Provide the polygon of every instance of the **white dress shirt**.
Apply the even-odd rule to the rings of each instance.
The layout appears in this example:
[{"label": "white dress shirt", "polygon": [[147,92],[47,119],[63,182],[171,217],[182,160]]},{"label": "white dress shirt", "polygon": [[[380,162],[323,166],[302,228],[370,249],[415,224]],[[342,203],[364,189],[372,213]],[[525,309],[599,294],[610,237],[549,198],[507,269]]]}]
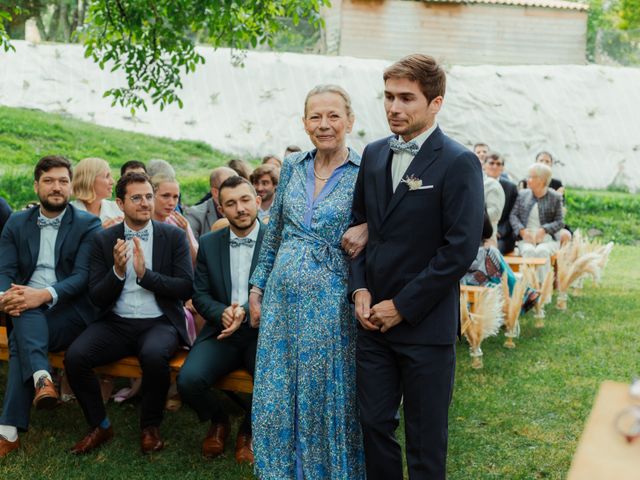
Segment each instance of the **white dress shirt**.
[{"label": "white dress shirt", "polygon": [[[256,220],[253,230],[245,237],[255,241],[252,246],[243,245],[236,247],[229,246],[230,260],[230,270],[232,290],[231,293],[231,302],[241,305],[245,304],[248,300],[250,271],[252,260],[259,231],[259,226]],[[230,230],[230,240],[241,238]]]},{"label": "white dress shirt", "polygon": [[[53,286],[57,282],[57,278],[55,270],[56,261],[55,256],[55,246],[59,230],[51,226],[46,226],[40,229],[40,240],[38,257],[35,269],[27,285],[27,286],[38,289],[45,289],[52,295],[52,300],[47,305],[52,308],[58,301],[58,296]],[[39,213],[40,216],[49,220],[59,219],[61,222],[66,212],[66,208],[63,212],[56,217],[50,219]]]},{"label": "white dress shirt", "polygon": [[[131,253],[127,262],[124,287],[112,311],[120,317],[129,318],[155,318],[164,315],[155,298],[155,294],[139,285],[133,265],[133,239],[127,242]],[[149,234],[147,241],[140,240],[141,245],[144,256],[146,269],[152,270],[153,246],[153,225],[151,220],[143,230],[148,230]],[[124,226],[125,236],[129,233],[134,233],[125,222]],[[114,274],[122,280],[123,279],[116,274],[114,265]]]},{"label": "white dress shirt", "polygon": [[[415,157],[406,152],[402,152],[393,154],[391,170],[393,190],[394,192],[401,181],[407,169]],[[410,141],[416,143],[420,149],[423,144],[432,133],[439,126],[434,121],[434,125]],[[403,141],[401,136],[399,140]]]}]

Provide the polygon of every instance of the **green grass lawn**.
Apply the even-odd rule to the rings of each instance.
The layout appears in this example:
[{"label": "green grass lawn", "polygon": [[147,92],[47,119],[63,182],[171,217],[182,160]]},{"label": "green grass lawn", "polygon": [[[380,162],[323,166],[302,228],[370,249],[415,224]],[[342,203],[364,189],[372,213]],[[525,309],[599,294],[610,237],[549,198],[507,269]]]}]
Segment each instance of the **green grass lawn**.
[{"label": "green grass lawn", "polygon": [[[639,266],[640,247],[615,246],[601,287],[586,286],[583,297],[571,297],[568,312],[560,313],[553,306],[548,309],[545,329],[534,329],[531,313],[524,318],[516,350],[503,349],[503,335],[487,340],[483,345],[485,367],[479,371],[471,370],[466,342],[458,344],[457,380],[450,416],[449,476],[450,480],[489,479],[565,479],[581,432],[600,383],[606,379],[626,382],[640,370],[637,320],[640,316],[640,271]],[[21,436],[24,448],[0,462],[0,479],[152,479],[197,478],[238,479],[253,478],[251,468],[235,466],[231,443],[224,457],[210,462],[202,459],[198,451],[207,426],[198,423],[194,414],[185,407],[177,413],[168,413],[161,429],[169,441],[165,451],[144,458],[139,452],[137,404],[131,403],[122,405],[109,404],[108,410],[116,432],[115,440],[97,452],[80,458],[70,455],[66,450],[85,433],[86,428],[79,407],[73,404],[64,406],[53,412],[33,412],[31,431]],[[5,384],[6,366],[0,368],[0,385]]]}]

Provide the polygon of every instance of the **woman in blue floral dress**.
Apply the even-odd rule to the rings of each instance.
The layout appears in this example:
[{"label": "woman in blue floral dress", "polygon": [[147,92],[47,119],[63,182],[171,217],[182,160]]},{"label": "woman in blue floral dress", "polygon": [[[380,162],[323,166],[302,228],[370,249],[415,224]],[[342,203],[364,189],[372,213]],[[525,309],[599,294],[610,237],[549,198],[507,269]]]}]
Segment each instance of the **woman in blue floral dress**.
[{"label": "woman in blue floral dress", "polygon": [[256,361],[253,401],[253,441],[256,473],[261,480],[306,479],[356,480],[365,478],[363,449],[356,402],[355,359],[356,326],[347,297],[348,256],[340,247],[341,238],[350,224],[353,192],[361,157],[345,146],[345,135],[351,131],[354,119],[348,95],[341,87],[326,85],[314,88],[308,95],[305,104],[304,127],[316,149],[292,154],[285,159],[269,224],[256,269],[251,278],[251,321],[260,328]]}]

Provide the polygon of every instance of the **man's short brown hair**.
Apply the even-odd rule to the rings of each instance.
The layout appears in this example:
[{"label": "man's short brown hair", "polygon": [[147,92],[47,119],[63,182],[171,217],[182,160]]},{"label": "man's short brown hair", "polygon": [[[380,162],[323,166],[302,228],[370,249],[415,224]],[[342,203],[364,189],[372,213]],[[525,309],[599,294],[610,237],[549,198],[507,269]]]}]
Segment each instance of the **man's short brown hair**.
[{"label": "man's short brown hair", "polygon": [[72,167],[70,161],[66,158],[62,156],[50,155],[52,156],[46,156],[41,158],[38,162],[34,169],[34,177],[35,181],[39,181],[42,174],[54,168],[62,167],[67,169],[69,174],[69,178],[72,179],[73,175]]},{"label": "man's short brown hair", "polygon": [[436,61],[433,57],[420,54],[412,54],[401,59],[393,64],[384,71],[383,78],[385,82],[391,78],[405,78],[418,83],[422,92],[429,103],[438,96],[444,97],[446,86],[446,75],[444,70]]},{"label": "man's short brown hair", "polygon": [[257,183],[261,177],[265,175],[269,175],[274,186],[278,185],[279,180],[279,176],[280,172],[278,168],[273,165],[267,164],[263,164],[258,167],[254,170],[250,176],[250,180],[252,184]]}]

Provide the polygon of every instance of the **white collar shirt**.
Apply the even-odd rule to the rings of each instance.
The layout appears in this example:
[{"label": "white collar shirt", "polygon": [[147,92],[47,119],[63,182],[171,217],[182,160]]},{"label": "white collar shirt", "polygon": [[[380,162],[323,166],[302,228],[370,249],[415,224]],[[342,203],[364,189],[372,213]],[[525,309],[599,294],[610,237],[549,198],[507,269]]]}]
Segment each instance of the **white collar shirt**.
[{"label": "white collar shirt", "polygon": [[[52,297],[52,301],[47,305],[53,306],[57,303],[58,297],[53,285],[58,282],[55,270],[56,261],[55,256],[55,247],[59,231],[59,229],[52,226],[46,226],[40,229],[40,237],[38,258],[36,262],[36,266],[27,286],[38,289],[47,289]],[[62,220],[66,212],[66,208],[58,216],[50,219],[43,216],[40,211],[38,216],[48,220]]]},{"label": "white collar shirt", "polygon": [[231,241],[240,238],[230,230],[230,240],[229,251],[231,283],[232,288],[231,297],[231,301],[240,305],[244,305],[248,301],[249,281],[251,265],[259,231],[259,225],[256,220],[253,230],[245,237],[254,241],[253,245],[242,245],[235,247],[231,247]]},{"label": "white collar shirt", "polygon": [[[133,265],[133,240],[127,240],[130,255],[127,263],[123,289],[112,311],[117,315],[124,318],[156,318],[164,315],[156,300],[154,293],[144,288],[138,284],[136,274]],[[148,239],[140,241],[145,261],[145,265],[148,270],[153,270],[153,265],[152,261],[153,255],[153,225],[150,220],[146,227],[140,231],[146,230],[149,232]],[[124,224],[125,239],[127,234],[136,233]]]},{"label": "white collar shirt", "polygon": [[[391,170],[393,190],[395,192],[403,177],[407,169],[415,157],[406,152],[402,152],[393,154]],[[420,149],[424,143],[433,132],[434,132],[438,125],[434,122],[433,126],[410,141],[417,144]],[[401,137],[398,140],[403,141]]]}]

